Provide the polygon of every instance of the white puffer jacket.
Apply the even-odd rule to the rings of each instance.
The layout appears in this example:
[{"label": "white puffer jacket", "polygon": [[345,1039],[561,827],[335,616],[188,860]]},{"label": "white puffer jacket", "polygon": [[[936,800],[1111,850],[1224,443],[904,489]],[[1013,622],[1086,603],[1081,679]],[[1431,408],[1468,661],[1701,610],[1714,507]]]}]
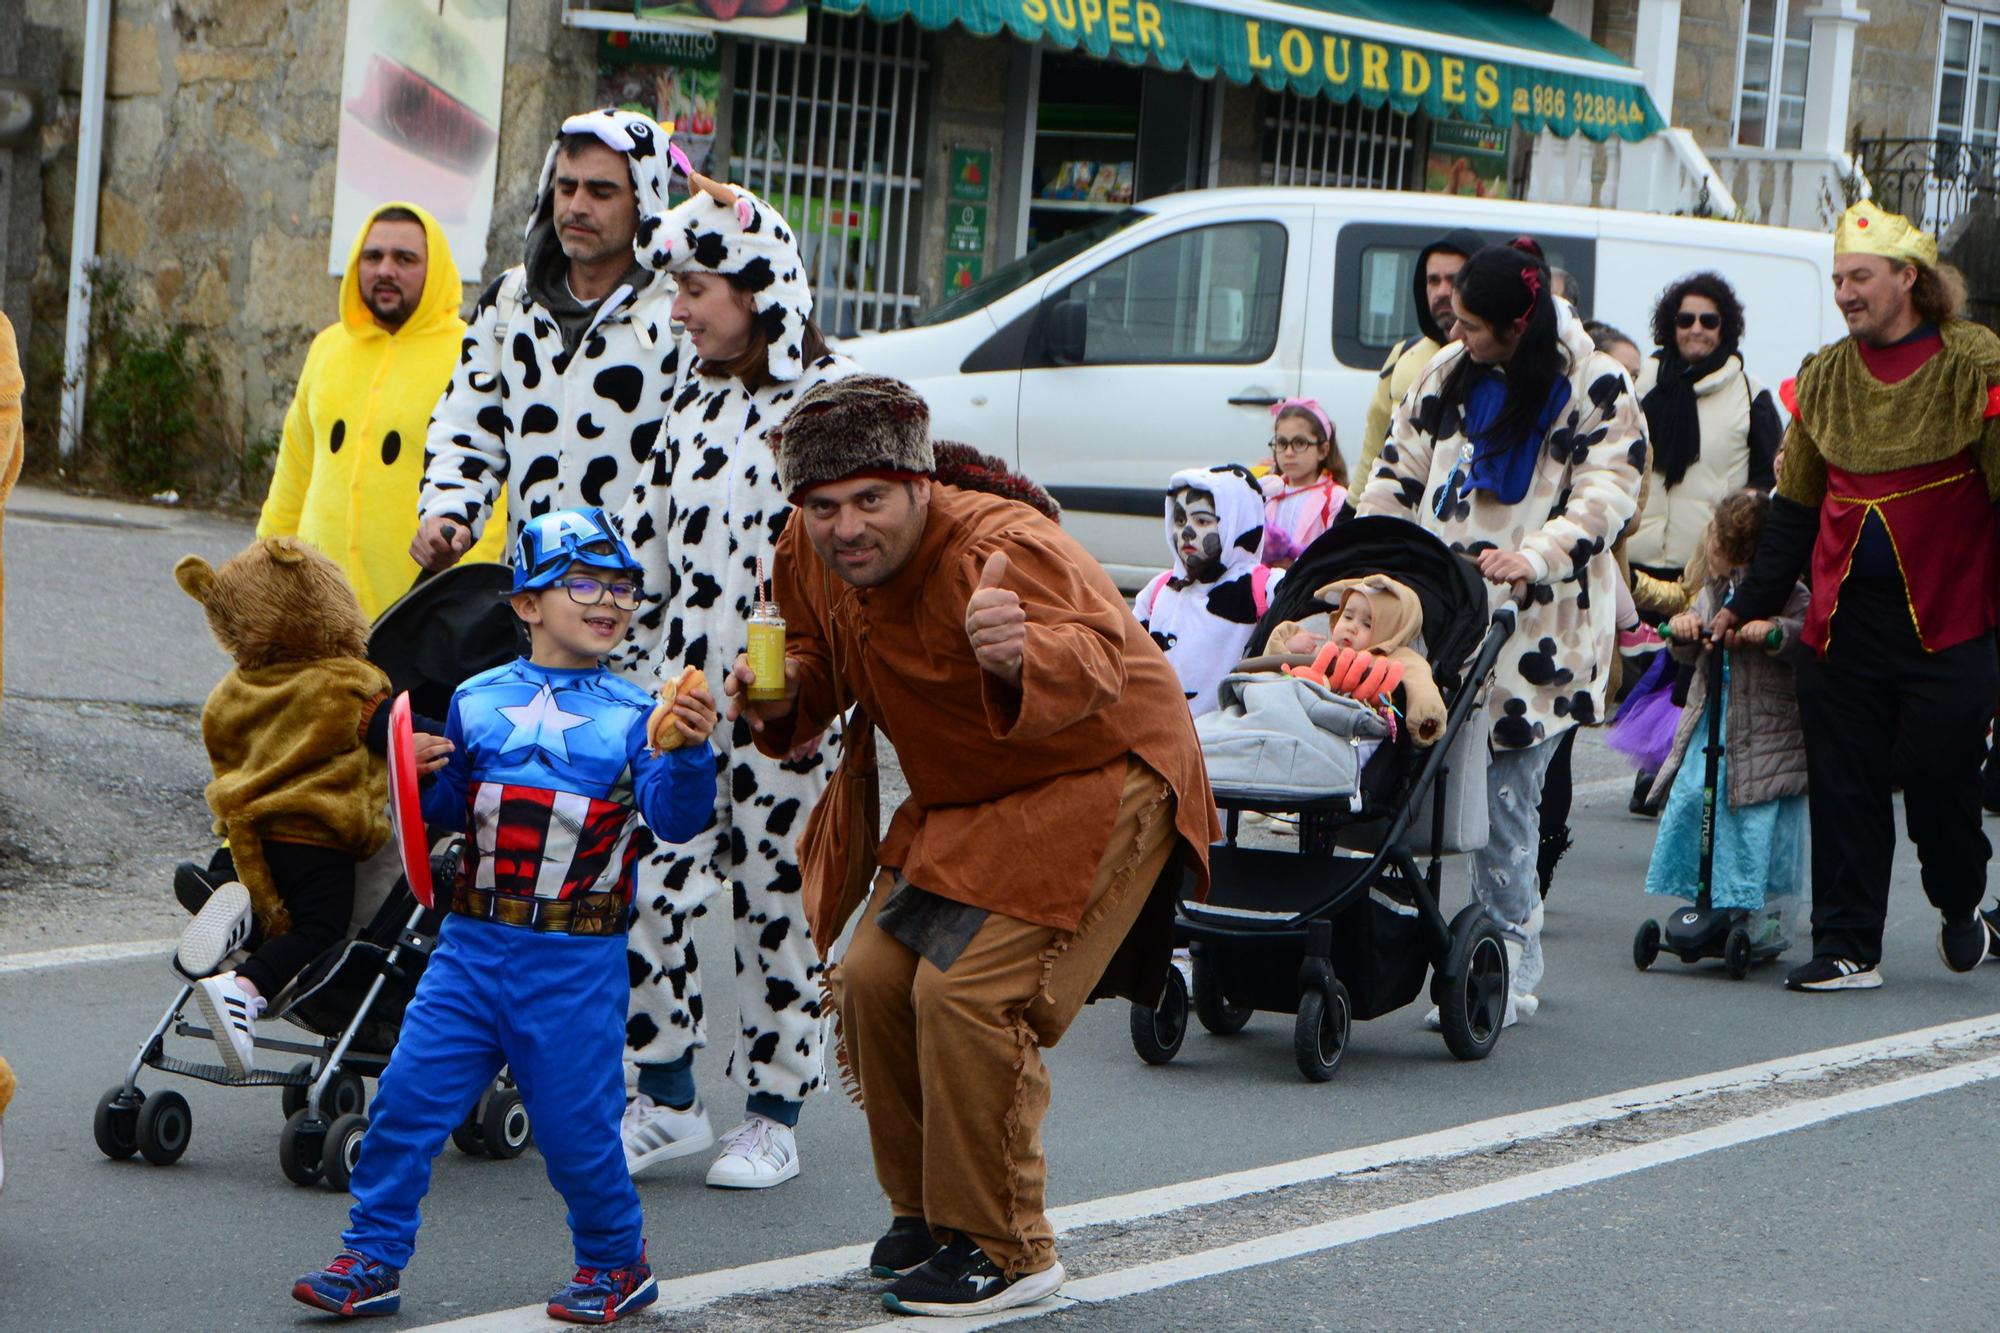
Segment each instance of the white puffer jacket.
[{"label": "white puffer jacket", "polygon": [[[1668,486],[1654,462],[1644,510],[1624,552],[1629,562],[1649,569],[1682,570],[1692,560],[1717,505],[1732,492],[1754,484],[1769,488],[1777,437],[1773,432],[1779,419],[1768,391],[1746,371],[1741,356],[1734,356],[1694,385],[1701,438],[1700,453],[1678,485]],[[1657,355],[1645,359],[1635,391],[1641,401],[1657,386],[1660,361]],[[1756,425],[1767,414],[1768,425]]]}]

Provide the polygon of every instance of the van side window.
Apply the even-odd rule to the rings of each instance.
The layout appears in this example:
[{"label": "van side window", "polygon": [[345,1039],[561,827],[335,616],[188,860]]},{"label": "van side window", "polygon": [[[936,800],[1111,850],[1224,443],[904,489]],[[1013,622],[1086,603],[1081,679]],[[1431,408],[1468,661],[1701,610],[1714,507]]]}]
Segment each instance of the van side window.
[{"label": "van side window", "polygon": [[1070,286],[1061,296],[1085,305],[1085,342],[1081,364],[1176,363],[1256,364],[1268,359],[1276,346],[1287,249],[1287,228],[1273,221],[1219,225],[1182,232],[1152,242],[1117,259]]}]

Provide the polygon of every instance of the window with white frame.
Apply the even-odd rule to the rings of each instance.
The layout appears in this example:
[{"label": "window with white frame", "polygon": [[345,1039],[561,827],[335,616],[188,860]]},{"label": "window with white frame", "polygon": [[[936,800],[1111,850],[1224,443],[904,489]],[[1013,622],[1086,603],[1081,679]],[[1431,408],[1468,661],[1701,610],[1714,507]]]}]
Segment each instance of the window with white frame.
[{"label": "window with white frame", "polygon": [[1744,29],[1736,110],[1736,142],[1738,146],[1772,149],[1796,149],[1802,146],[1811,40],[1811,22],[1806,16],[1807,0],[1751,0],[1744,6]]},{"label": "window with white frame", "polygon": [[1991,147],[2000,141],[2000,16],[1945,9],[1937,92],[1935,138],[1941,141]]}]

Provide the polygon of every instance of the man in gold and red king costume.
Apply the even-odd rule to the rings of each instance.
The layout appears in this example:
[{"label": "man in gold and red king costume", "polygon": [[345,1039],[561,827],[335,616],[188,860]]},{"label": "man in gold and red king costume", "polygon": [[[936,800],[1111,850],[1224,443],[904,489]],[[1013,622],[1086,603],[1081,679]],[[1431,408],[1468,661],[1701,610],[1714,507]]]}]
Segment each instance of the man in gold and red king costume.
[{"label": "man in gold and red king costume", "polygon": [[1963,318],[1964,281],[1938,261],[1936,242],[1907,220],[1863,201],[1842,215],[1835,242],[1834,294],[1852,335],[1809,356],[1782,395],[1793,414],[1768,524],[1754,564],[1712,627],[1727,641],[1737,625],[1774,614],[1803,572],[1812,596],[1803,636],[1815,657],[1798,668],[1797,689],[1807,749],[1811,813],[1814,957],[1787,977],[1791,989],[1815,991],[1877,988],[1895,838],[1891,792],[1901,784],[1925,892],[1941,916],[1938,952],[1953,972],[1970,972],[1986,958],[1993,941],[1979,911],[1991,848],[1982,830],[1980,766],[2000,678],[1993,631],[2000,622],[2000,560],[1994,508],[2000,477],[2000,336]]}]

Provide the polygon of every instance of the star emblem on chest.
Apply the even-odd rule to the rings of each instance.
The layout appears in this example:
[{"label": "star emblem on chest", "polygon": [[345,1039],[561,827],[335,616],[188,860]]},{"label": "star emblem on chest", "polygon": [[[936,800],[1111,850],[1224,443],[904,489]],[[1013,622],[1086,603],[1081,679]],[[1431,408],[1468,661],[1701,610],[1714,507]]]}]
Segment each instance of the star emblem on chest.
[{"label": "star emblem on chest", "polygon": [[524,704],[500,707],[497,711],[511,724],[511,730],[499,751],[504,755],[526,746],[540,747],[565,763],[569,760],[566,732],[591,720],[586,715],[569,713],[562,710],[549,686],[544,683],[533,698]]}]

